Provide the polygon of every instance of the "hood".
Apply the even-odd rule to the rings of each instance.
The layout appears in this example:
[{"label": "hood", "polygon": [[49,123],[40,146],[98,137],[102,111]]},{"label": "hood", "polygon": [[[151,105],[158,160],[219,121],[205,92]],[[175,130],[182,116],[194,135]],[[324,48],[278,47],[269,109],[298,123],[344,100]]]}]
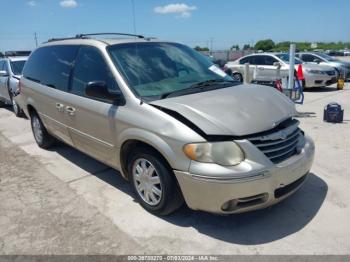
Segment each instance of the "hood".
[{"label": "hood", "polygon": [[216,135],[243,136],[266,131],[273,128],[281,122],[293,116],[296,112],[294,103],[283,94],[271,87],[255,85],[240,85],[232,87],[225,88],[204,92],[149,102],[150,104],[177,112],[190,121],[208,135]]}]

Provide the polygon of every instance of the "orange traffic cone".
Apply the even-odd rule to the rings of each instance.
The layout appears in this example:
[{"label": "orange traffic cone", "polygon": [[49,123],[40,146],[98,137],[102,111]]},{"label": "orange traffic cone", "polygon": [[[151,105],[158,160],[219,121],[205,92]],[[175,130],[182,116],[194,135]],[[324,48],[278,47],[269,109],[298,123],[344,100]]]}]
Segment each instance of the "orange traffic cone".
[{"label": "orange traffic cone", "polygon": [[304,80],[305,79],[303,73],[302,65],[300,63],[298,66],[297,74],[298,80]]}]

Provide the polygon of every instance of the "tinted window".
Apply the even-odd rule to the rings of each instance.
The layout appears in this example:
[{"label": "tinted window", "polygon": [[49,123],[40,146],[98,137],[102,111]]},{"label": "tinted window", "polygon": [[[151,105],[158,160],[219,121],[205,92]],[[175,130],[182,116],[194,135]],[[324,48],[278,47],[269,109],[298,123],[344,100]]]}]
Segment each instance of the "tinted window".
[{"label": "tinted window", "polygon": [[314,62],[315,59],[317,59],[317,57],[313,55],[307,54],[303,54],[302,56],[302,60],[305,62]]},{"label": "tinted window", "polygon": [[244,57],[246,58],[242,58],[239,63],[241,64],[250,63],[251,63],[251,59],[252,61],[251,57]]},{"label": "tinted window", "polygon": [[253,64],[258,65],[265,65],[265,60],[264,56],[256,56],[254,60],[256,62]]},{"label": "tinted window", "polygon": [[21,75],[22,73],[22,72],[25,62],[26,61],[22,60],[20,61],[11,61],[10,66],[11,64],[11,68],[14,75]]},{"label": "tinted window", "polygon": [[23,72],[24,77],[41,83],[45,85],[65,91],[68,90],[69,76],[71,71],[75,56],[79,47],[80,46],[65,46],[53,46],[43,47],[36,50],[30,57],[25,65]]},{"label": "tinted window", "polygon": [[118,88],[115,80],[106,63],[101,54],[95,47],[84,46],[80,48],[77,56],[74,69],[72,81],[71,93],[82,96],[85,96],[85,89],[87,84],[92,81],[104,81],[110,91],[117,90]]},{"label": "tinted window", "polygon": [[1,71],[5,70],[3,69],[4,65],[4,61],[0,61],[0,71]]},{"label": "tinted window", "polygon": [[274,57],[270,56],[264,56],[265,64],[266,65],[271,65],[271,66],[276,62],[278,62]]}]

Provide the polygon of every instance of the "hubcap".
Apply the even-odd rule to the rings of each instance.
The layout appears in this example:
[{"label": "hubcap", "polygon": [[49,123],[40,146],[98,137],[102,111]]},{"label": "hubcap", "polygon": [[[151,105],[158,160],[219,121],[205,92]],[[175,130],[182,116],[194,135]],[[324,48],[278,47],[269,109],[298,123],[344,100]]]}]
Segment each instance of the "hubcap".
[{"label": "hubcap", "polygon": [[32,121],[33,130],[34,136],[37,142],[38,140],[39,144],[41,142],[43,138],[43,134],[40,122],[38,118],[39,117],[33,116]]},{"label": "hubcap", "polygon": [[133,178],[134,182],[137,192],[142,199],[148,204],[152,206],[156,206],[160,202],[162,195],[162,188],[160,178],[155,168],[149,160],[143,159],[137,159],[134,163],[132,171],[133,173]]},{"label": "hubcap", "polygon": [[240,75],[238,74],[234,74],[232,75],[234,79],[241,82],[242,80]]}]

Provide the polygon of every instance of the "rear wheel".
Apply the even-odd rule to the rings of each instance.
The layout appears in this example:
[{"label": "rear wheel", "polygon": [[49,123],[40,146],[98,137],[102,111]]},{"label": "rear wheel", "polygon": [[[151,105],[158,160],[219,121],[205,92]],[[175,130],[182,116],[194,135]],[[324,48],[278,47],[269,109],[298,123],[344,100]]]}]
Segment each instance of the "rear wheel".
[{"label": "rear wheel", "polygon": [[132,186],[139,203],[148,211],[157,215],[167,215],[173,212],[183,205],[184,201],[175,177],[172,171],[160,156],[155,152],[146,148],[139,148],[133,153],[128,162],[129,163],[128,170]]},{"label": "rear wheel", "polygon": [[44,149],[47,149],[54,145],[56,140],[48,133],[41,120],[36,112],[32,112],[31,115],[31,125],[34,137],[38,146]]}]

